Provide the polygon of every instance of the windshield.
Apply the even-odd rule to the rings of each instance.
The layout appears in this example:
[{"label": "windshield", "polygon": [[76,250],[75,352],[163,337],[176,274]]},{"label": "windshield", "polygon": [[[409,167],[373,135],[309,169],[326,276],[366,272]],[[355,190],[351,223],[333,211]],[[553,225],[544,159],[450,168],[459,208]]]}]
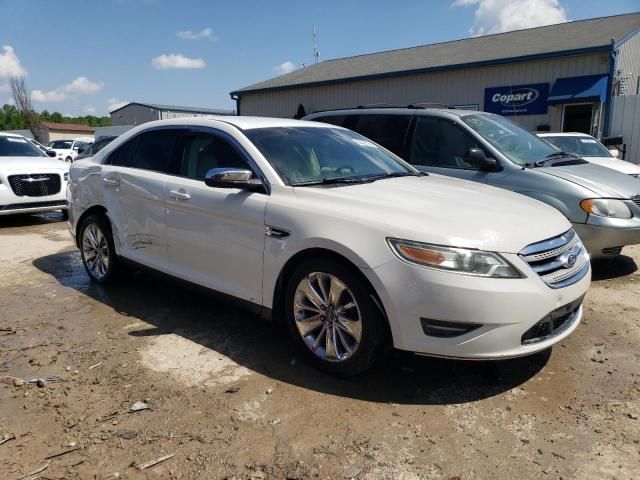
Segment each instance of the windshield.
[{"label": "windshield", "polygon": [[584,136],[544,136],[543,139],[549,142],[561,150],[582,157],[612,157],[608,150],[600,143],[592,137],[586,135]]},{"label": "windshield", "polygon": [[246,136],[252,141],[277,172],[286,184],[293,186],[314,183],[335,183],[339,180],[364,181],[369,177],[381,177],[401,175],[413,175],[418,174],[394,155],[356,133],[347,130],[318,127],[280,127],[256,129],[245,132]]},{"label": "windshield", "polygon": [[25,157],[41,157],[45,155],[42,152],[32,144],[25,138],[19,137],[10,137],[0,136],[0,157],[20,156]]},{"label": "windshield", "polygon": [[495,115],[467,115],[460,119],[511,161],[521,166],[530,165],[537,161],[545,159],[550,154],[557,153],[557,149],[533,134],[525,130],[513,122],[503,117]]},{"label": "windshield", "polygon": [[73,142],[69,140],[59,140],[57,141],[53,141],[48,144],[49,147],[55,149],[71,149],[72,144]]}]

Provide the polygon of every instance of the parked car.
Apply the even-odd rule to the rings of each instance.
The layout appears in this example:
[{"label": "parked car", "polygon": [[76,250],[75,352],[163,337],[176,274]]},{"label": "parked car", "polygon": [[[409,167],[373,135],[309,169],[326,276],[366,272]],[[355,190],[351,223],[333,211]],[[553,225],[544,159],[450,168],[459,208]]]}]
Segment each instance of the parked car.
[{"label": "parked car", "polygon": [[89,147],[93,142],[93,138],[89,137],[81,137],[76,139],[64,140],[55,140],[50,142],[47,146],[56,153],[58,159],[70,163],[74,161],[77,155]]},{"label": "parked car", "polygon": [[461,358],[490,359],[527,355],[547,348],[573,332],[582,317],[581,301],[590,283],[589,257],[567,219],[545,204],[504,190],[435,175],[424,175],[393,154],[349,130],[313,122],[249,117],[222,117],[218,119],[179,119],[150,122],[128,131],[92,157],[75,162],[70,169],[70,226],[89,277],[98,284],[115,280],[123,262],[142,265],[232,296],[266,316],[283,319],[303,352],[321,368],[339,374],[354,374],[367,368],[389,346],[420,353]]},{"label": "parked car", "polygon": [[546,133],[536,133],[536,134],[562,151],[575,155],[589,162],[613,169],[636,178],[640,178],[640,166],[617,158],[618,154],[618,149],[609,150],[592,136],[582,133],[570,133],[566,132],[558,133]]},{"label": "parked car", "polygon": [[88,157],[92,156],[114,140],[118,136],[101,136],[80,153],[76,156],[75,160],[77,160]]},{"label": "parked car", "polygon": [[0,132],[0,215],[42,212],[56,210],[61,210],[65,218],[67,213],[66,188],[68,176],[68,166],[48,156],[36,147],[26,138],[19,135]]},{"label": "parked car", "polygon": [[593,258],[617,256],[625,245],[640,244],[640,183],[631,177],[562,152],[504,117],[482,112],[448,108],[423,108],[417,106],[410,108],[363,108],[315,113],[304,118],[350,128],[369,138],[399,155],[420,170],[464,179],[508,189],[531,197],[555,207],[569,219]]}]

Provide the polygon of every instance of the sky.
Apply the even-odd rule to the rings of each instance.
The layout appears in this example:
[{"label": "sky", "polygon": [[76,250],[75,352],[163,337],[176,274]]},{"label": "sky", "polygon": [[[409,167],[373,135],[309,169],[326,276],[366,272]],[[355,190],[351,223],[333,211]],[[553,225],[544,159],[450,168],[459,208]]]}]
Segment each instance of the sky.
[{"label": "sky", "polygon": [[640,11],[640,2],[635,0],[319,0],[315,2],[300,0],[171,1],[167,0],[0,0],[0,106],[10,100],[8,75],[25,75],[35,110],[58,111],[67,115],[106,115],[110,110],[130,101],[216,108],[235,108],[229,92],[314,63],[312,35],[315,25],[320,61],[359,54],[407,47],[568,21]]}]

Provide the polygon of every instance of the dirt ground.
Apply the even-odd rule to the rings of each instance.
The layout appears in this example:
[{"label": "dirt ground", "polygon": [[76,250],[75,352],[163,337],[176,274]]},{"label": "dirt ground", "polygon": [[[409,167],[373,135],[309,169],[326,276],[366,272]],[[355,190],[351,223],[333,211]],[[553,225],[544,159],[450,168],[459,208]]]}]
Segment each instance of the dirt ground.
[{"label": "dirt ground", "polygon": [[[397,353],[369,373],[352,380],[337,379],[318,372],[299,360],[279,329],[205,293],[148,273],[139,273],[120,285],[105,288],[90,284],[63,221],[55,214],[0,218],[0,479],[38,478],[60,479],[171,478],[196,479],[499,479],[534,478],[595,480],[640,478],[640,255],[640,247],[627,248],[616,261],[594,265],[594,282],[585,302],[585,319],[575,333],[551,351],[524,359],[485,363],[438,360]],[[168,455],[174,456],[144,470],[135,467]],[[51,377],[38,385],[24,382]],[[132,411],[142,401],[149,408]]]}]

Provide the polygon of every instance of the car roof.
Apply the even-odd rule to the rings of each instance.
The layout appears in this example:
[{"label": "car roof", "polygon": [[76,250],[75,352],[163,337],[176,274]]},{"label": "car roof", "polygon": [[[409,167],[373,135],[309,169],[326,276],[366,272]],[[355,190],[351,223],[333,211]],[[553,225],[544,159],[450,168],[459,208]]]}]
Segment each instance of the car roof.
[{"label": "car roof", "polygon": [[594,138],[590,135],[585,133],[579,132],[536,132],[537,135],[541,137],[548,137],[552,136],[557,137],[589,137]]},{"label": "car roof", "polygon": [[27,138],[23,136],[18,134],[7,132],[0,132],[0,136],[9,137],[10,137]]},{"label": "car roof", "polygon": [[[199,126],[210,126],[214,127],[220,122],[231,125],[241,130],[248,130],[262,128],[293,127],[303,127],[326,128],[326,125],[320,125],[316,122],[283,118],[262,117],[240,116],[211,116],[213,117],[201,118],[196,117],[186,118],[161,120],[145,123],[144,126],[154,127],[163,125],[168,126],[192,125]],[[332,127],[336,129],[341,127]]]},{"label": "car roof", "polygon": [[387,107],[381,108],[355,108],[331,110],[320,111],[307,115],[309,117],[333,115],[350,114],[381,114],[402,115],[400,114],[423,115],[435,114],[453,115],[461,117],[474,114],[491,115],[490,113],[474,110],[450,108],[436,108],[432,107],[422,108]]}]

